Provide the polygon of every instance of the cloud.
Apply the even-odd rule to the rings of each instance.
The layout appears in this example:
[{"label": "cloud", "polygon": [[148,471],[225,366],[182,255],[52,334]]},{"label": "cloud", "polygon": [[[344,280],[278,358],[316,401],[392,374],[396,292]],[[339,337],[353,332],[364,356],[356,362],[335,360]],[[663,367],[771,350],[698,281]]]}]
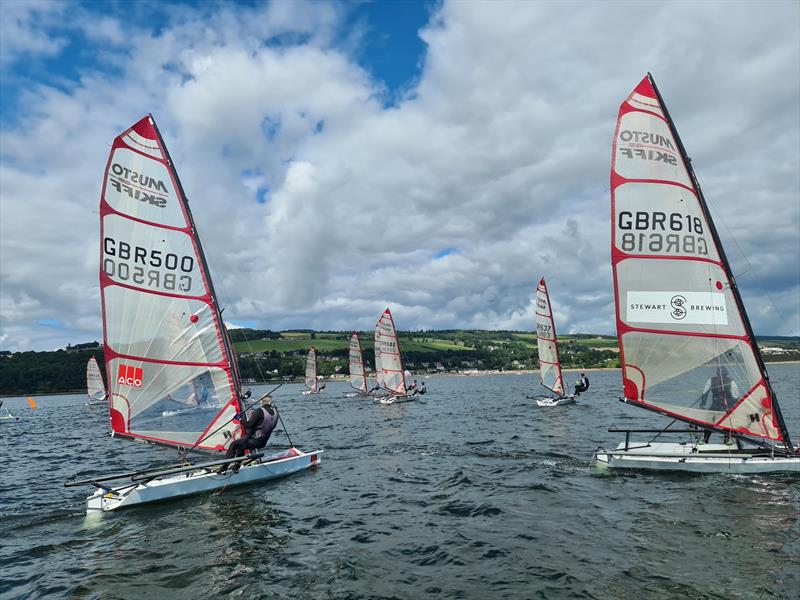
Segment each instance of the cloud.
[{"label": "cloud", "polygon": [[57,54],[67,42],[66,37],[49,35],[43,28],[59,20],[67,8],[67,4],[45,0],[6,0],[0,9],[0,59],[0,64],[5,68],[11,63],[26,57],[37,56],[52,56]]},{"label": "cloud", "polygon": [[[67,92],[41,82],[21,92],[20,112],[2,132],[0,253],[3,348],[51,347],[99,338],[97,206],[103,169],[112,137],[152,110],[179,169],[228,319],[267,328],[370,329],[384,307],[391,305],[399,328],[475,327],[532,329],[534,288],[542,275],[548,280],[559,332],[614,332],[614,315],[609,252],[609,172],[612,134],[619,105],[648,69],[654,73],[700,177],[724,241],[740,283],[757,333],[800,334],[800,274],[795,267],[800,249],[798,70],[797,4],[778,4],[769,12],[747,4],[668,5],[444,2],[419,33],[428,47],[415,86],[389,107],[385,85],[358,64],[358,45],[369,28],[349,30],[344,5],[275,2],[264,6],[204,5],[200,11],[173,6],[160,30],[139,27],[136,46],[103,46],[113,71],[90,64]],[[47,319],[59,320],[63,329],[35,325]],[[104,35],[113,42],[117,35],[112,24]]]}]

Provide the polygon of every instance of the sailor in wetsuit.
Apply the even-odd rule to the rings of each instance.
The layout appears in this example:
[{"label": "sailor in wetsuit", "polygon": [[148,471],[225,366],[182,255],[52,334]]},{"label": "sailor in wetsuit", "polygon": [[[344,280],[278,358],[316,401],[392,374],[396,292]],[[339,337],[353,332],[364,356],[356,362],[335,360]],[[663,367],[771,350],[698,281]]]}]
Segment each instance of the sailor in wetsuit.
[{"label": "sailor in wetsuit", "polygon": [[586,377],[584,373],[581,373],[580,381],[579,379],[575,384],[574,395],[579,396],[583,392],[587,391],[589,388],[589,382],[588,377]]},{"label": "sailor in wetsuit", "polygon": [[[259,449],[265,447],[278,421],[277,409],[272,406],[272,397],[268,394],[261,398],[261,407],[252,411],[249,419],[242,424],[246,432],[244,436],[232,442],[226,454],[226,458],[231,458],[244,456],[246,450]],[[238,472],[241,463],[235,463],[232,468],[234,473]],[[226,472],[228,464],[222,466],[220,470],[221,474]]]},{"label": "sailor in wetsuit", "polygon": [[[724,413],[728,413],[735,405],[740,394],[738,386],[729,373],[727,367],[721,366],[716,374],[707,380],[700,398],[700,408],[706,408],[710,401],[709,410]],[[707,444],[712,434],[711,430],[706,429],[704,432],[704,442]],[[724,443],[729,444],[731,440],[730,436],[724,435]]]}]

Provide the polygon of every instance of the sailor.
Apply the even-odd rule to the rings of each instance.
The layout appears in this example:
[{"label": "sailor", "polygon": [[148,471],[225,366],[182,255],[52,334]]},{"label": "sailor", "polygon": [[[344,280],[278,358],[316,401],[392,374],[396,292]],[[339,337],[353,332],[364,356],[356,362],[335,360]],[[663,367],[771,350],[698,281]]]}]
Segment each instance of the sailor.
[{"label": "sailor", "polygon": [[415,394],[424,395],[426,392],[425,381],[421,382],[421,387],[417,392],[416,390]]},{"label": "sailor", "polygon": [[418,393],[417,387],[418,387],[416,378],[408,388],[407,392],[414,392],[413,395],[417,395]]},{"label": "sailor", "polygon": [[[709,404],[709,410],[725,413],[729,412],[735,404],[739,396],[739,389],[737,384],[731,377],[726,366],[721,366],[715,375],[709,378],[706,382],[702,393],[700,397],[700,408],[704,408]],[[713,431],[707,429],[704,433],[704,442],[707,444]],[[724,441],[726,444],[730,443],[730,436],[726,435]]]},{"label": "sailor", "polygon": [[580,379],[575,383],[574,394],[575,396],[579,396],[583,392],[587,391],[589,388],[589,381],[585,374],[581,373]]},{"label": "sailor", "polygon": [[[242,423],[245,430],[245,435],[232,442],[226,454],[226,458],[231,458],[244,456],[246,450],[259,449],[265,447],[278,421],[277,409],[272,404],[272,397],[268,394],[260,399],[261,407],[253,411],[248,420]],[[241,463],[235,463],[232,468],[234,473],[238,472]],[[226,472],[228,465],[224,464],[219,471],[220,475]]]}]

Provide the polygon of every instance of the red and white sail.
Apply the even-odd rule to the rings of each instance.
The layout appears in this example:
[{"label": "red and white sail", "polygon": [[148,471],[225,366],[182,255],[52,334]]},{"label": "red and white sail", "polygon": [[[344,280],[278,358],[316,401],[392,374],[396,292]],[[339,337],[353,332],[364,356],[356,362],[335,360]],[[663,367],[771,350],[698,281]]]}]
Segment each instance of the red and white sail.
[{"label": "red and white sail", "polygon": [[[783,438],[770,387],[766,380],[731,280],[723,252],[717,245],[706,207],[685,158],[677,133],[649,75],[645,77],[621,105],[613,145],[611,177],[612,231],[612,261],[625,399],[686,421],[778,441]],[[721,373],[729,383],[718,387],[715,401],[709,391]]]},{"label": "red and white sail", "polygon": [[380,375],[379,382],[383,388],[395,395],[407,396],[407,389],[398,337],[390,311],[388,307],[376,324],[376,358],[380,354]]},{"label": "red and white sail", "polygon": [[374,342],[375,370],[376,374],[376,382],[379,387],[384,387],[384,381],[383,372],[381,364],[380,347],[380,321],[377,322],[375,327]]},{"label": "red and white sail", "polygon": [[355,332],[351,335],[349,349],[349,361],[350,383],[353,388],[363,393],[367,393],[367,383],[365,373],[362,351],[358,332]]},{"label": "red and white sail", "polygon": [[307,355],[305,371],[305,377],[304,381],[305,385],[310,391],[315,393],[318,391],[317,368],[317,357],[316,350],[313,346],[309,351]]},{"label": "red and white sail", "polygon": [[102,401],[106,399],[107,393],[99,366],[94,356],[92,356],[89,360],[87,364],[86,379],[87,377],[87,395],[91,401]]},{"label": "red and white sail", "polygon": [[541,381],[542,385],[560,396],[564,395],[563,377],[559,357],[556,334],[549,296],[544,278],[542,278],[537,286],[536,295],[536,325]]},{"label": "red and white sail", "polygon": [[[175,446],[222,450],[242,431],[238,422],[230,420],[240,411],[233,353],[229,347],[200,244],[182,188],[152,116],[146,116],[114,140],[106,168],[100,205],[101,229],[100,284],[102,300],[106,365],[110,391],[110,416],[112,433]],[[203,398],[205,409],[185,410],[198,405],[197,398]]]}]

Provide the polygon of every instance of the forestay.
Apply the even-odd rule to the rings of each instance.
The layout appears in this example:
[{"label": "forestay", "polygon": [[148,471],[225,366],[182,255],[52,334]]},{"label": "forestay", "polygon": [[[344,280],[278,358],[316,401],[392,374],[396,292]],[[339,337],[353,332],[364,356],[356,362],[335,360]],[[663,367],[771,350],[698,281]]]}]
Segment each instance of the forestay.
[{"label": "forestay", "polygon": [[367,389],[367,385],[363,360],[363,356],[358,332],[354,332],[351,336],[349,350],[349,360],[350,382],[351,386],[362,393],[366,393]]},{"label": "forestay", "polygon": [[94,356],[92,356],[87,363],[87,370],[86,374],[87,380],[87,393],[90,400],[97,401],[105,400],[106,396],[106,390],[99,366]]},{"label": "forestay", "polygon": [[240,434],[240,425],[231,419],[241,411],[235,365],[197,233],[179,179],[152,117],[148,115],[114,140],[106,168],[100,205],[101,241],[100,287],[102,300],[106,365],[110,391],[110,412],[112,433],[174,446],[224,451],[232,435]]},{"label": "forestay", "polygon": [[379,383],[388,391],[395,395],[406,396],[407,392],[406,383],[398,338],[395,326],[389,308],[387,308],[378,321],[376,327],[376,357],[380,353],[380,364],[382,379]]},{"label": "forestay", "polygon": [[310,390],[315,393],[318,391],[317,368],[317,359],[316,350],[313,346],[309,351],[307,355],[305,371],[305,386]]},{"label": "forestay", "polygon": [[541,382],[543,386],[549,389],[560,396],[564,394],[563,378],[560,364],[556,334],[549,296],[544,278],[542,278],[537,286],[536,295],[536,323]]},{"label": "forestay", "polygon": [[740,300],[706,206],[678,136],[652,79],[648,74],[621,105],[613,145],[611,180],[612,224],[612,261],[625,399],[683,420],[766,440],[785,441],[786,432]]}]

